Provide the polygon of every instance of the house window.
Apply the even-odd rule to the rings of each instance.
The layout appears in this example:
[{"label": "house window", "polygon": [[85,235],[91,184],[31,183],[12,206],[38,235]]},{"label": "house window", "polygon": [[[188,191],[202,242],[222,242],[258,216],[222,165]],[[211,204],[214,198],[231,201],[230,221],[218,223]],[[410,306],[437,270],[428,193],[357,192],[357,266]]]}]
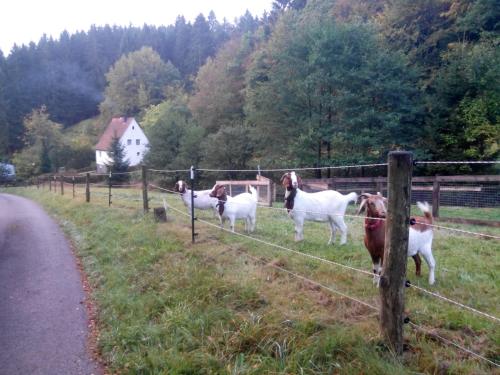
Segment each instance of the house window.
[{"label": "house window", "polygon": [[140,154],[140,152],[137,152],[137,156],[141,155]]},{"label": "house window", "polygon": [[134,131],[135,127],[135,126],[133,126],[132,128]]},{"label": "house window", "polygon": [[136,145],[140,145],[140,139],[136,139]]},{"label": "house window", "polygon": [[130,139],[127,140],[127,145],[131,145],[132,144],[132,140]]}]

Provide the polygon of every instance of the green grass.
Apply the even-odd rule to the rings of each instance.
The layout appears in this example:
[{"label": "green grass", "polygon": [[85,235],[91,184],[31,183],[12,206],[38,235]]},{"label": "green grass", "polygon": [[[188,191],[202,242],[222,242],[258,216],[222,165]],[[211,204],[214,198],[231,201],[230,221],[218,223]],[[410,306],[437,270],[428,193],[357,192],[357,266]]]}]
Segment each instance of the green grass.
[{"label": "green grass", "polygon": [[[293,373],[316,374],[385,374],[424,373],[485,374],[495,372],[487,364],[406,327],[405,336],[409,349],[400,361],[394,359],[382,343],[378,327],[377,313],[364,306],[262,264],[276,264],[348,295],[378,306],[378,291],[372,285],[371,277],[296,255],[218,230],[201,222],[197,222],[198,242],[192,246],[189,218],[171,211],[167,224],[157,224],[142,214],[142,199],[138,191],[114,191],[112,208],[108,208],[105,188],[92,196],[92,204],[83,203],[83,190],[78,189],[76,200],[67,191],[65,196],[34,189],[9,190],[30,197],[42,203],[58,219],[74,241],[92,286],[99,311],[100,351],[113,372],[136,374],[198,374],[213,373],[242,374]],[[494,315],[499,316],[499,241],[485,240],[439,229],[435,234],[434,253],[437,261],[436,286],[428,287],[426,264],[422,279],[414,278],[414,265],[409,262],[409,277],[413,283]],[[500,334],[496,323],[410,289],[406,294],[406,309],[412,321],[495,361],[499,362]],[[293,240],[293,223],[282,211],[259,208],[255,237],[306,253],[369,271],[371,267],[370,259],[362,243],[362,221],[357,218],[345,218],[349,229],[348,245],[326,246],[329,234],[326,224],[308,222],[305,226],[305,241],[297,244]],[[186,211],[179,198],[171,195],[152,194],[151,206],[161,206],[164,198],[174,207]],[[198,218],[214,223],[218,222],[209,212],[199,212]],[[500,235],[498,228],[473,227],[477,231]],[[473,228],[449,223],[445,226],[468,229]],[[238,222],[237,231],[243,232],[243,224]]]},{"label": "green grass", "polygon": [[439,212],[440,216],[443,217],[457,218],[474,219],[483,220],[500,221],[500,208],[492,208],[488,207],[482,208],[454,207],[441,206]]}]

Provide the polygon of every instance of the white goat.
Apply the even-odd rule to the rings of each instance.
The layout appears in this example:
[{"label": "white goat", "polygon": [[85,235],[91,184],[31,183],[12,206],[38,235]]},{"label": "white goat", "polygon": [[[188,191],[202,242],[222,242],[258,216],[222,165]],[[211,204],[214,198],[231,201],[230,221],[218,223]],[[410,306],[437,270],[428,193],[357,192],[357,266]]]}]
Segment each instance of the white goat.
[{"label": "white goat", "polygon": [[[385,240],[385,220],[387,213],[387,209],[385,205],[386,199],[379,193],[376,195],[365,193],[361,195],[361,203],[358,210],[358,214],[366,210],[364,243],[370,254],[372,259],[374,276],[374,283],[378,285],[380,281],[378,276],[381,274],[384,254]],[[416,223],[411,225],[409,230],[408,251],[408,257],[412,257],[415,261],[417,277],[421,275],[421,261],[419,254],[423,256],[429,267],[429,276],[428,281],[431,286],[435,281],[435,271],[436,263],[432,253],[433,230],[429,224],[433,224],[433,219],[430,207],[428,203],[417,202],[417,205],[424,215],[423,217],[414,217]]]},{"label": "white goat", "polygon": [[[194,191],[194,208],[204,210],[213,210],[215,213],[218,200],[210,196],[211,189],[209,190]],[[175,191],[179,192],[182,200],[189,211],[189,214],[191,211],[191,190],[187,188],[186,182],[179,180],[175,185]]]},{"label": "white goat", "polygon": [[334,244],[337,228],[341,233],[341,244],[347,243],[347,227],[344,221],[344,217],[347,206],[351,201],[356,202],[358,195],[354,192],[345,195],[333,190],[329,190],[313,193],[308,193],[301,190],[302,184],[300,179],[295,172],[288,172],[282,176],[281,181],[286,190],[285,195],[285,205],[288,210],[290,217],[295,221],[295,240],[299,241],[303,240],[303,226],[305,220],[321,222],[328,222],[331,230],[331,235],[328,244]]},{"label": "white goat", "polygon": [[245,219],[245,229],[248,233],[254,231],[256,223],[256,213],[258,197],[256,189],[250,185],[250,193],[243,193],[234,197],[228,196],[224,186],[216,184],[209,195],[218,201],[218,210],[222,228],[226,218],[229,219],[231,229],[234,233],[235,219]]}]

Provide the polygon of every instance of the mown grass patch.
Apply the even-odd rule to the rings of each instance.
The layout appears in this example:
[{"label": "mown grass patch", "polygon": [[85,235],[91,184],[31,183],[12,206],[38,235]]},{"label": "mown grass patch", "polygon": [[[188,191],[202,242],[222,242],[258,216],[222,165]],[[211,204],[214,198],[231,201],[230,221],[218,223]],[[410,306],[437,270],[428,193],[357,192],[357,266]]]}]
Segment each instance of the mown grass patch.
[{"label": "mown grass patch", "polygon": [[[378,294],[369,277],[289,253],[197,223],[198,241],[192,246],[189,218],[169,211],[169,223],[157,224],[143,216],[138,192],[121,192],[109,209],[106,195],[92,197],[92,204],[84,204],[81,195],[74,199],[31,189],[16,190],[39,201],[58,218],[75,241],[99,305],[100,349],[111,370],[122,373],[233,373],[258,374],[267,373],[346,374],[429,373],[490,373],[494,370],[483,362],[407,328],[406,335],[409,348],[401,362],[396,361],[381,343],[378,330],[377,314],[366,307],[283,273],[269,265],[275,264],[371,304],[378,305]],[[427,286],[427,267],[421,280],[414,279],[414,266],[409,263],[409,275],[414,283],[498,316],[499,284],[497,269],[500,265],[498,243],[437,230],[434,251],[438,263],[436,287]],[[370,259],[362,243],[362,227],[358,218],[347,218],[349,240],[346,246],[327,246],[328,230],[325,224],[306,223],[305,241],[297,245],[293,240],[293,224],[282,211],[259,209],[257,228],[254,237],[354,267],[371,270]],[[495,323],[410,290],[407,294],[407,309],[413,321],[498,362],[499,336]],[[185,211],[178,197],[152,194],[152,205],[162,205],[163,197],[172,206]],[[210,213],[200,212],[199,218],[214,223],[218,222]],[[239,223],[236,230],[243,231],[243,225]]]}]

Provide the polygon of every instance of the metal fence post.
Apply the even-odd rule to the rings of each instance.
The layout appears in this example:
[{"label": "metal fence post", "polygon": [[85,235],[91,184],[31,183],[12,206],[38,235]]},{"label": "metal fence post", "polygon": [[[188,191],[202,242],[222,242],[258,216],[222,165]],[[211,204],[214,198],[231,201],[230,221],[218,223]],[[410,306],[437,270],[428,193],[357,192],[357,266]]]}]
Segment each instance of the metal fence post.
[{"label": "metal fence post", "polygon": [[142,169],[142,184],[143,204],[143,209],[145,213],[149,211],[148,191],[147,169],[143,164]]},{"label": "metal fence post", "polygon": [[386,222],[384,261],[383,269],[380,281],[380,291],[381,301],[380,322],[382,334],[387,339],[389,346],[397,355],[401,355],[403,350],[404,296],[404,292],[406,280],[407,252],[408,246],[411,194],[412,158],[412,152],[389,152],[388,161],[388,208]]},{"label": "metal fence post", "polygon": [[196,237],[195,228],[194,205],[194,199],[195,179],[195,170],[193,166],[191,166],[190,171],[191,192],[191,217],[192,237],[192,243],[195,243],[195,235]]}]

